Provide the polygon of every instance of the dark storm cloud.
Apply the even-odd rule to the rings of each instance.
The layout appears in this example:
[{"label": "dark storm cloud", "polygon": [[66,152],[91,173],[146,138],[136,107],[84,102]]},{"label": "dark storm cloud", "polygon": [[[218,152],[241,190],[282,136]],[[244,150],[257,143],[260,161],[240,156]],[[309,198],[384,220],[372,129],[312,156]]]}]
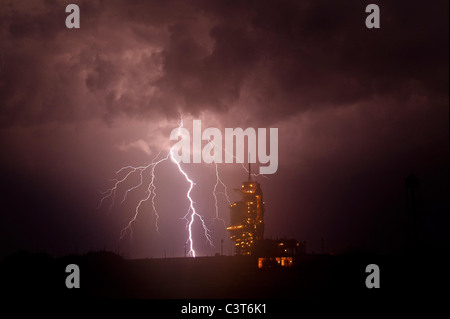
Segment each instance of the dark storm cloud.
[{"label": "dark storm cloud", "polygon": [[366,3],[359,1],[332,2],[302,1],[156,1],[142,2],[116,1],[112,2],[80,1],[82,26],[80,30],[64,29],[64,2],[39,2],[34,10],[15,2],[5,3],[1,14],[2,28],[0,50],[2,59],[0,97],[2,125],[39,123],[47,121],[76,121],[100,116],[110,121],[120,117],[178,116],[178,111],[195,114],[207,109],[224,112],[234,106],[244,106],[259,115],[276,107],[277,113],[271,120],[294,114],[304,110],[343,105],[371,99],[375,95],[396,95],[400,100],[408,97],[412,91],[442,99],[447,96],[448,43],[441,40],[448,37],[448,2],[426,7],[419,3],[378,2],[382,9],[381,30],[367,30],[364,24]]}]

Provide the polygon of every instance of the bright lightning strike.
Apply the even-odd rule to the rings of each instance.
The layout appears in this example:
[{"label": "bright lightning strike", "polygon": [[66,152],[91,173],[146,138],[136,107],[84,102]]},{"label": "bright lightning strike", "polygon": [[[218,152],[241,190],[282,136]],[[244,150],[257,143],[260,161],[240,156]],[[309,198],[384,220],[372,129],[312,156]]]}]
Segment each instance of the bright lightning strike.
[{"label": "bright lightning strike", "polygon": [[[190,205],[187,213],[184,217],[187,221],[189,237],[188,238],[187,243],[189,243],[190,251],[189,249],[188,255],[195,257],[196,254],[193,245],[192,230],[192,226],[194,222],[195,217],[199,218],[203,227],[205,236],[210,245],[213,245],[211,238],[209,234],[209,230],[206,226],[205,222],[201,215],[197,213],[194,206],[194,202],[190,195],[193,188],[195,184],[189,177],[186,172],[182,169],[180,164],[176,161],[173,155],[172,148],[170,154],[171,159],[177,166],[179,170],[185,178],[190,185],[189,189],[186,195],[190,203]],[[189,217],[187,216],[191,213]]]},{"label": "bright lightning strike", "polygon": [[[136,220],[140,212],[141,205],[150,200],[152,205],[153,211],[155,215],[155,227],[159,233],[158,223],[159,215],[155,205],[156,189],[155,181],[156,177],[155,170],[158,165],[170,159],[173,162],[189,184],[189,188],[186,194],[189,204],[188,212],[183,216],[186,221],[186,227],[188,231],[188,238],[186,242],[189,247],[188,255],[194,257],[196,256],[194,245],[192,229],[196,218],[200,221],[204,231],[204,235],[208,243],[213,246],[212,237],[203,217],[196,211],[193,200],[191,196],[191,192],[195,184],[193,181],[183,169],[180,164],[175,158],[172,147],[167,155],[160,160],[156,161],[160,154],[157,155],[150,164],[143,166],[127,166],[123,167],[116,172],[116,176],[120,175],[122,172],[126,172],[125,176],[121,179],[117,178],[113,179],[114,185],[106,191],[101,194],[105,195],[100,200],[99,208],[107,198],[112,199],[108,211],[110,211],[114,205],[117,191],[119,186],[126,181],[133,174],[139,172],[140,176],[140,182],[132,187],[127,189],[121,202],[122,203],[127,199],[127,194],[143,185],[143,175],[145,171],[150,170],[150,181],[147,187],[145,197],[139,201],[135,208],[134,214],[125,227],[121,230],[120,239],[124,238],[129,231],[131,238],[133,234],[132,225]],[[218,218],[217,198],[215,192],[218,181],[214,189],[214,195],[216,199],[216,217]],[[216,164],[216,175],[221,184],[225,187],[225,193],[227,188],[220,179],[218,173]],[[182,119],[179,129],[184,125]],[[229,203],[228,195],[225,195]]]},{"label": "bright lightning strike", "polygon": [[[116,178],[112,179],[114,185],[103,193],[99,206],[100,208],[106,199],[110,198],[111,202],[109,206],[108,212],[110,212],[115,203],[116,194],[119,187],[122,183],[125,183],[132,174],[139,173],[140,178],[139,183],[125,190],[121,203],[125,201],[129,193],[144,185],[144,174],[149,169],[150,177],[150,181],[147,186],[144,197],[140,199],[135,208],[133,217],[128,222],[126,226],[121,230],[120,239],[122,239],[129,233],[131,238],[133,234],[132,224],[137,220],[142,204],[150,200],[155,217],[155,226],[158,233],[159,231],[158,223],[159,215],[155,205],[156,191],[157,188],[155,184],[156,178],[155,171],[158,165],[169,160],[174,163],[189,185],[186,197],[189,202],[189,206],[187,212],[183,217],[186,221],[186,228],[188,233],[188,237],[186,241],[186,246],[189,245],[189,249],[188,256],[196,257],[192,230],[195,220],[198,219],[203,229],[205,238],[210,245],[214,246],[209,230],[203,217],[195,209],[195,203],[191,196],[191,193],[195,185],[193,181],[175,158],[172,147],[164,158],[158,160],[160,153],[148,165],[138,166],[125,166],[121,168],[115,173]],[[216,182],[212,192],[214,198],[215,214],[213,220],[221,221],[226,228],[225,221],[219,215],[218,194],[223,195],[228,204],[231,205],[231,201],[228,195],[227,187],[220,177],[217,163],[214,162]],[[240,162],[247,174],[249,171],[241,161],[236,162]],[[183,126],[183,121],[182,119],[178,129],[180,130]],[[217,190],[220,185],[223,189],[222,193]],[[121,178],[117,177],[124,173],[126,174]],[[262,174],[250,174],[255,177]],[[211,139],[209,143],[215,144]],[[233,155],[236,160],[237,158]]]}]

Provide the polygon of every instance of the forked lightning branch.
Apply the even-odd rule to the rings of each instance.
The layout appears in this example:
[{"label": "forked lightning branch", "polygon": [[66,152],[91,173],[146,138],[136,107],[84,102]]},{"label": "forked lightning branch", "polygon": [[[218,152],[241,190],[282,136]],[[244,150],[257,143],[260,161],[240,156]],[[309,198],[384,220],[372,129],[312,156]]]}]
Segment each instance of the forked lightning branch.
[{"label": "forked lightning branch", "polygon": [[[183,216],[186,221],[187,236],[186,245],[189,249],[188,256],[196,257],[192,230],[195,222],[201,223],[205,238],[212,247],[213,245],[211,235],[203,216],[197,212],[191,194],[196,182],[186,173],[181,164],[194,163],[215,163],[216,182],[212,191],[214,197],[216,210],[214,219],[220,220],[218,211],[217,190],[218,185],[222,185],[224,198],[230,203],[227,188],[220,177],[217,165],[219,163],[240,163],[245,170],[249,173],[244,164],[245,140],[247,140],[247,163],[253,163],[268,164],[264,166],[260,165],[259,174],[272,174],[276,172],[278,167],[278,128],[270,128],[270,136],[267,140],[265,128],[258,128],[257,132],[252,128],[243,129],[239,128],[225,128],[225,140],[223,144],[221,131],[216,128],[208,128],[201,132],[201,120],[193,120],[192,148],[193,152],[191,158],[191,134],[183,125],[182,119],[180,125],[172,130],[170,137],[171,141],[177,141],[164,156],[160,159],[161,151],[149,164],[140,166],[124,166],[116,172],[112,187],[105,191],[99,205],[100,208],[106,200],[110,200],[109,211],[114,206],[118,190],[122,183],[126,183],[132,175],[139,174],[140,182],[125,190],[121,202],[126,201],[128,193],[145,186],[145,196],[139,200],[135,207],[133,216],[122,230],[120,236],[121,240],[129,233],[131,238],[133,234],[132,224],[137,220],[143,203],[150,201],[155,218],[155,225],[157,232],[159,215],[155,202],[157,188],[155,184],[156,171],[159,164],[170,160],[186,181],[189,186],[185,196],[190,204]],[[144,185],[144,174],[149,174],[151,180]],[[202,150],[202,141],[207,142]],[[223,153],[225,157],[223,162]]]}]

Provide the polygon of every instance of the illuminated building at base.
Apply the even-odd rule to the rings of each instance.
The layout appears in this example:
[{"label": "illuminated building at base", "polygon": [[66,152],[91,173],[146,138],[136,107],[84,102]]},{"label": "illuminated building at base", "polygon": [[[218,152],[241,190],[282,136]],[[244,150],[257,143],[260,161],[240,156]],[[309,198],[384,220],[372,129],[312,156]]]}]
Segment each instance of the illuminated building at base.
[{"label": "illuminated building at base", "polygon": [[280,239],[266,239],[258,242],[257,246],[255,250],[255,254],[258,258],[258,268],[288,267],[292,267],[295,263],[299,256],[306,254],[305,246],[305,242],[302,243],[294,239],[282,238]]},{"label": "illuminated building at base", "polygon": [[263,194],[259,183],[251,180],[250,167],[249,165],[249,170],[248,181],[242,183],[241,188],[238,190],[242,197],[240,201],[237,201],[230,205],[230,225],[227,229],[230,235],[230,239],[235,242],[235,250],[237,255],[251,255],[254,251],[257,242],[264,238],[264,218],[265,204],[263,200]]}]

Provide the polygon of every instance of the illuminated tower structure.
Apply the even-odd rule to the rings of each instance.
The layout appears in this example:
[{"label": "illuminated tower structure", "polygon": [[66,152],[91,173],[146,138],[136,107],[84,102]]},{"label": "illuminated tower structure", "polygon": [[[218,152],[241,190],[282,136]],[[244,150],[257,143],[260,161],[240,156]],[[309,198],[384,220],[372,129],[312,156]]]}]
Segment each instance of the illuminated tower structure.
[{"label": "illuminated tower structure", "polygon": [[251,255],[257,242],[263,239],[264,235],[264,218],[265,204],[263,200],[263,194],[259,183],[251,180],[250,165],[249,163],[249,168],[248,181],[242,182],[241,188],[236,191],[240,192],[242,197],[240,201],[237,201],[230,205],[230,227],[227,228],[231,240],[235,242],[236,255]]}]

